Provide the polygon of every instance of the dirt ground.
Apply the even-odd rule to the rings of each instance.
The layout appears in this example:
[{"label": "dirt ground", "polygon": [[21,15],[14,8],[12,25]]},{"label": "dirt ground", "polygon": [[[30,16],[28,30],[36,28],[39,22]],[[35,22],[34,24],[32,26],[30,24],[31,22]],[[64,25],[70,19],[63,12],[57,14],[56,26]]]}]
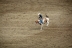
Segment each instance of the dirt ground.
[{"label": "dirt ground", "polygon": [[[72,0],[0,0],[0,48],[72,48]],[[38,13],[41,13],[43,16],[44,18],[46,13],[49,17],[50,19],[49,23],[50,22],[49,26],[47,27],[45,23],[43,29],[44,30],[40,30],[40,25],[35,23],[35,20],[39,19],[38,18]]]}]

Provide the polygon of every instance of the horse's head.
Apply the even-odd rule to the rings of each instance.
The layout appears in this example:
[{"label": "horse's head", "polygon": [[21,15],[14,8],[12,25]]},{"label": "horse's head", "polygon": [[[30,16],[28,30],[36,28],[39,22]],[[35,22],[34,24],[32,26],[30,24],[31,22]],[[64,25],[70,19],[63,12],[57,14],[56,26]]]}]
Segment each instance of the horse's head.
[{"label": "horse's head", "polygon": [[37,19],[35,22],[36,24],[40,24],[41,25]]},{"label": "horse's head", "polygon": [[35,23],[39,23],[38,19],[37,21],[36,19]]}]

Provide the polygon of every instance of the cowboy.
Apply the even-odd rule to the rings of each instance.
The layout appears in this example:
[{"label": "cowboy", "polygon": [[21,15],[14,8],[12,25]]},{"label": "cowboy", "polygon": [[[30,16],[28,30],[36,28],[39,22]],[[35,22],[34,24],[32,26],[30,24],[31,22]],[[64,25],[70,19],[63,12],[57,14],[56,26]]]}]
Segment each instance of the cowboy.
[{"label": "cowboy", "polygon": [[40,12],[38,15],[39,17],[39,21],[40,25],[43,24],[43,18]]}]

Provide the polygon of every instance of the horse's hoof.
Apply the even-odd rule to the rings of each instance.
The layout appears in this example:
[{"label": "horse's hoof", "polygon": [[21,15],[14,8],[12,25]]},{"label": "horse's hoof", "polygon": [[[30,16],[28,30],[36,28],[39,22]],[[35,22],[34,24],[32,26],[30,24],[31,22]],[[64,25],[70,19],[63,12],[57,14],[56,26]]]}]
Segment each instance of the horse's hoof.
[{"label": "horse's hoof", "polygon": [[47,24],[46,26],[48,26]]},{"label": "horse's hoof", "polygon": [[42,30],[41,28],[40,30]]}]

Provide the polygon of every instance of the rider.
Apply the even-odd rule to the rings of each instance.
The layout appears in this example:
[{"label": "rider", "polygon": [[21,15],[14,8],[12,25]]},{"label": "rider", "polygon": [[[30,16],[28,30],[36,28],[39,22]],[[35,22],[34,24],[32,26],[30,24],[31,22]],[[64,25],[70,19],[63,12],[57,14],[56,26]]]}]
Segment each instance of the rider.
[{"label": "rider", "polygon": [[40,12],[38,15],[39,17],[39,21],[40,25],[43,24],[43,18]]}]

